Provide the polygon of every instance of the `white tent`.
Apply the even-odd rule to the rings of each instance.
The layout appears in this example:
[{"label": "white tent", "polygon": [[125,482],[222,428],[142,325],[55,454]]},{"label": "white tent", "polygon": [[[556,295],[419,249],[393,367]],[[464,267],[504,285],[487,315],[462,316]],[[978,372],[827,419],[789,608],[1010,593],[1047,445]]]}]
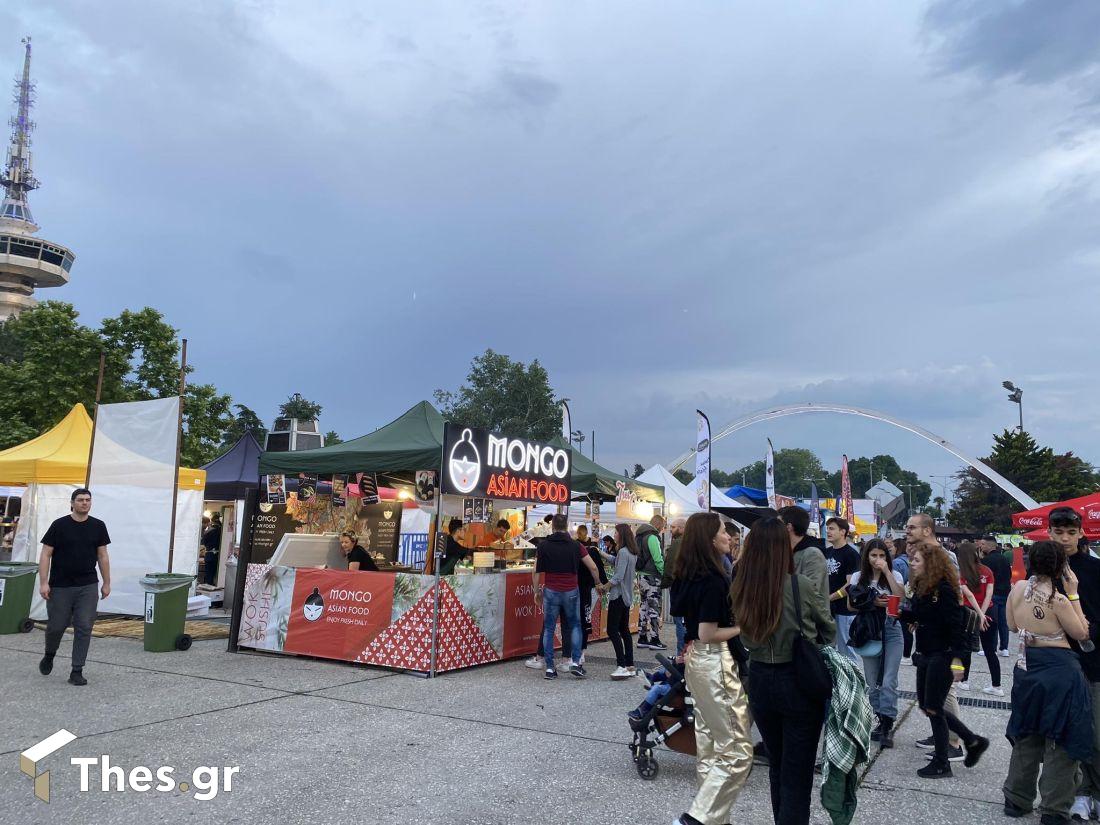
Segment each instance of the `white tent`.
[{"label": "white tent", "polygon": [[[161,472],[159,488],[149,487],[147,471],[154,460],[131,451],[125,452],[97,438],[91,486],[93,493],[92,514],[106,522],[112,541],[110,548],[112,595],[99,603],[99,612],[143,615],[145,599],[137,580],[147,572],[164,572],[167,567],[167,545],[170,517],[172,463],[167,463],[167,474]],[[37,561],[41,538],[52,521],[69,513],[71,492],[84,484],[93,425],[82,405],[75,405],[66,417],[50,431],[26,443],[0,452],[0,485],[25,485],[21,515],[13,544],[13,561]],[[194,574],[196,570],[206,472],[181,467],[177,476],[178,489],[173,572]],[[45,604],[35,591],[31,618],[45,618]],[[175,410],[168,408],[159,415],[173,427]],[[108,409],[127,405],[102,405],[101,416]],[[174,460],[174,435],[170,434],[170,450]]]},{"label": "white tent", "polygon": [[[642,473],[637,479],[645,483],[664,486],[666,491],[666,512],[670,517],[685,516],[703,510],[698,505],[694,490],[681,482],[662,465],[657,464]],[[711,507],[743,507],[741,503],[729,498],[712,484],[711,489]]]},{"label": "white tent", "polygon": [[682,483],[662,465],[658,464],[651,467],[637,477],[638,481],[652,485],[665,487],[665,512],[668,517],[673,518],[685,516],[702,511],[697,503],[694,491]]}]

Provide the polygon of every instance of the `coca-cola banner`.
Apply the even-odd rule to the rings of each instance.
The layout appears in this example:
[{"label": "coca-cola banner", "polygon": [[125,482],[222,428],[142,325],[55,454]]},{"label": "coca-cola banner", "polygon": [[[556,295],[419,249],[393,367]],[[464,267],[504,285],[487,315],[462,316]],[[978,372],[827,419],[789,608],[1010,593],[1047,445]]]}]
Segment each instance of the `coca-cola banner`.
[{"label": "coca-cola banner", "polygon": [[443,455],[442,490],[444,494],[543,503],[565,504],[569,501],[571,492],[571,452],[565,448],[540,444],[526,439],[497,434],[484,429],[446,422]]}]

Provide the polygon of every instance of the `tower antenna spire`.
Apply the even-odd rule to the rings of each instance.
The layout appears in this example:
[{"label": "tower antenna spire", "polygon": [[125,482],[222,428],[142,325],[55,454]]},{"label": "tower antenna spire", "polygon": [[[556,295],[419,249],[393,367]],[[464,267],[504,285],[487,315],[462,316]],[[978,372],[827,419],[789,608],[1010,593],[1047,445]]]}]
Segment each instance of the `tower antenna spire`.
[{"label": "tower antenna spire", "polygon": [[5,225],[17,231],[33,234],[38,228],[33,219],[27,200],[27,194],[40,186],[32,170],[31,134],[35,126],[29,115],[33,105],[35,88],[30,76],[32,50],[31,39],[28,35],[22,39],[25,51],[22,75],[16,80],[14,100],[16,104],[16,115],[8,121],[12,129],[5,167],[0,180],[5,189],[3,202],[0,206],[0,225]]},{"label": "tower antenna spire", "polygon": [[32,49],[30,36],[22,39],[24,57],[22,73],[16,78],[14,100],[16,112],[10,120],[11,136],[4,167],[0,174],[0,184],[3,188],[3,198],[0,202],[0,322],[34,306],[36,289],[61,286],[68,283],[70,271],[75,259],[73,252],[57,243],[34,237],[38,230],[27,201],[27,194],[40,186],[32,170],[31,135],[35,125],[29,116],[35,101],[35,87],[30,77]]}]

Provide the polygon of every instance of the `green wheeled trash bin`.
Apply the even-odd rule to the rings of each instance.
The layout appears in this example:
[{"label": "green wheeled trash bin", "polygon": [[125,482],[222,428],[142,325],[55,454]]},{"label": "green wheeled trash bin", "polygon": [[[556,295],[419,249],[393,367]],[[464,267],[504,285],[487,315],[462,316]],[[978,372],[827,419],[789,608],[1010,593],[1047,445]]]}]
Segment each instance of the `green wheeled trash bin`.
[{"label": "green wheeled trash bin", "polygon": [[28,633],[34,628],[34,622],[29,618],[38,564],[25,562],[1,562],[0,567],[0,634]]},{"label": "green wheeled trash bin", "polygon": [[184,632],[188,595],[194,576],[174,573],[149,573],[139,581],[145,593],[144,640],[144,651],[162,652],[190,649],[192,638]]}]

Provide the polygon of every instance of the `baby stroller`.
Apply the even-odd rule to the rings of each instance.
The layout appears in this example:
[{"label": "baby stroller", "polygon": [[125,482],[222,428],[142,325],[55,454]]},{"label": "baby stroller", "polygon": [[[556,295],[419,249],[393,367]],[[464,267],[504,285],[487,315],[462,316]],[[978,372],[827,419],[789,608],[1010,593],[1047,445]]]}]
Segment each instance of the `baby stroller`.
[{"label": "baby stroller", "polygon": [[687,689],[682,668],[666,657],[658,654],[657,661],[668,674],[669,692],[639,719],[631,719],[630,723],[633,733],[633,739],[629,747],[639,776],[646,780],[654,780],[659,772],[659,766],[653,754],[654,747],[663,744],[672,750],[692,756],[696,754],[694,731],[694,703]]}]

